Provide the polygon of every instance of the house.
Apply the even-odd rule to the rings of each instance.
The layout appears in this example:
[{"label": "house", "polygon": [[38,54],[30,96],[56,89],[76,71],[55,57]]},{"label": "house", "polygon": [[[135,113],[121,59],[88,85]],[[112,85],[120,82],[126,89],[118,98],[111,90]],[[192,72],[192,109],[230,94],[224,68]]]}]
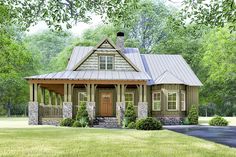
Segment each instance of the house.
[{"label": "house", "polygon": [[179,124],[182,118],[186,117],[192,104],[198,105],[199,93],[199,88],[202,84],[181,55],[147,54],[141,54],[137,48],[124,48],[124,33],[118,31],[117,36],[116,46],[108,39],[104,39],[94,47],[83,47],[79,46],[74,48],[65,71],[27,77],[30,87],[29,118],[29,124],[37,125],[40,124],[48,124],[57,125],[62,118],[70,118],[75,117],[78,108],[81,103],[86,103],[86,105],[90,120],[94,121],[98,118],[117,122],[120,126],[124,116],[125,109],[128,103],[135,105],[136,113],[138,118],[144,118],[148,116],[155,117],[167,124]]}]

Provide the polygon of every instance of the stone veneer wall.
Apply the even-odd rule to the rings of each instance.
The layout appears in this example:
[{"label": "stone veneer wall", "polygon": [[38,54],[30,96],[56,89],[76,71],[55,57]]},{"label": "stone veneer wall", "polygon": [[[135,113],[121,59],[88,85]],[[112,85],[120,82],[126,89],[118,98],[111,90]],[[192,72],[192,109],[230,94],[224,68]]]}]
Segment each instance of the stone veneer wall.
[{"label": "stone veneer wall", "polygon": [[116,116],[118,121],[118,125],[120,125],[121,127],[124,118],[125,110],[125,102],[116,102]]},{"label": "stone veneer wall", "polygon": [[29,119],[28,123],[30,124],[28,125],[38,125],[39,119],[39,109],[38,102],[29,102],[28,107]]},{"label": "stone veneer wall", "polygon": [[148,115],[148,103],[146,102],[138,102],[138,119],[146,118]]},{"label": "stone veneer wall", "polygon": [[62,118],[43,118],[40,120],[40,124],[45,125],[50,125],[59,126],[60,124],[60,120],[61,122]]},{"label": "stone veneer wall", "polygon": [[63,118],[72,118],[72,111],[73,109],[72,102],[63,102]]},{"label": "stone veneer wall", "polygon": [[184,117],[156,117],[157,119],[161,121],[162,124],[167,125],[179,125],[183,123]]}]

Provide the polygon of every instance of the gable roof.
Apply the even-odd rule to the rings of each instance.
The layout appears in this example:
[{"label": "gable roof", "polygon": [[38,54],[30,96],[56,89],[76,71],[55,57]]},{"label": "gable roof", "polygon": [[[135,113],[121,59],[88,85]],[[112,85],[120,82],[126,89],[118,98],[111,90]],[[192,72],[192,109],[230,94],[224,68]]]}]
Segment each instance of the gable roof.
[{"label": "gable roof", "polygon": [[142,54],[141,57],[146,70],[146,71],[152,79],[152,80],[149,81],[149,84],[183,84],[191,86],[202,86],[202,84],[190,67],[186,62],[181,55],[171,55],[151,54]]},{"label": "gable roof", "polygon": [[70,70],[75,70],[79,68],[89,57],[90,56],[96,51],[100,49],[99,48],[103,43],[107,42],[111,45],[113,49],[109,49],[112,50],[114,50],[118,52],[120,56],[121,55],[124,59],[124,61],[125,59],[127,63],[128,62],[134,70],[138,72],[139,71],[140,71],[126,56],[118,49],[117,48],[111,41],[110,39],[106,38],[104,39],[92,49],[85,55],[87,56],[85,56],[74,65],[73,69]]}]

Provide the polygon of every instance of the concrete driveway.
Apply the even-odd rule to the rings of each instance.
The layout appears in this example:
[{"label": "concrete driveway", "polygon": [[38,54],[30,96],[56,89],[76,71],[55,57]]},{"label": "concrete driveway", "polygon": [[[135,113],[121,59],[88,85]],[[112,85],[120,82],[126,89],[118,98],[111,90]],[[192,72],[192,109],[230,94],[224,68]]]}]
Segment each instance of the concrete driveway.
[{"label": "concrete driveway", "polygon": [[236,147],[236,127],[234,126],[223,127],[207,126],[185,126],[181,125],[183,126],[166,126],[163,128],[170,130],[188,135],[197,137],[211,141],[222,144],[232,147]]}]

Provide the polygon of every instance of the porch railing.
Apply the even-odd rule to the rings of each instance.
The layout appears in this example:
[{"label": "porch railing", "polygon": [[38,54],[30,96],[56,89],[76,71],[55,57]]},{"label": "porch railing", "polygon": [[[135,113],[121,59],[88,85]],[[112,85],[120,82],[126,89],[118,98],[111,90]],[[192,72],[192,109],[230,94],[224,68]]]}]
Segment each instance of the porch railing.
[{"label": "porch railing", "polygon": [[62,110],[62,106],[58,105],[39,105],[39,116],[42,118],[62,118],[63,116]]}]

